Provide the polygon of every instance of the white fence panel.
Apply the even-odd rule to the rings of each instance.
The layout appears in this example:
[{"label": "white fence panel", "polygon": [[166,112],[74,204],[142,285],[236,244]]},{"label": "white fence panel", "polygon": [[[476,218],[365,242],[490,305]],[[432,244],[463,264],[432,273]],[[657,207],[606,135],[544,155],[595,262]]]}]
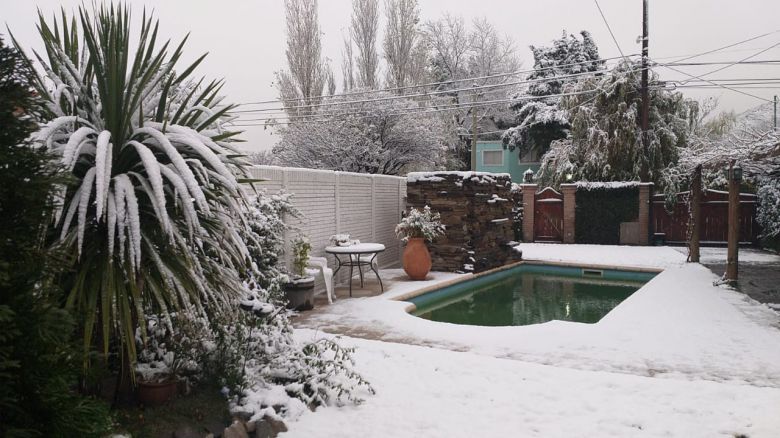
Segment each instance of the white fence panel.
[{"label": "white fence panel", "polygon": [[[272,193],[283,189],[293,194],[292,202],[305,217],[293,224],[311,239],[313,256],[326,256],[324,249],[329,243],[330,236],[334,234],[348,234],[362,242],[373,242],[385,244],[387,250],[378,257],[381,269],[400,266],[400,244],[394,233],[395,225],[399,222],[405,206],[406,188],[406,178],[389,176],[270,166],[255,166],[250,169],[252,177],[267,180],[256,185]],[[340,272],[337,281],[346,282],[347,274]],[[332,256],[327,256],[331,267],[335,263]],[[287,235],[285,239],[288,243],[294,235]]]}]

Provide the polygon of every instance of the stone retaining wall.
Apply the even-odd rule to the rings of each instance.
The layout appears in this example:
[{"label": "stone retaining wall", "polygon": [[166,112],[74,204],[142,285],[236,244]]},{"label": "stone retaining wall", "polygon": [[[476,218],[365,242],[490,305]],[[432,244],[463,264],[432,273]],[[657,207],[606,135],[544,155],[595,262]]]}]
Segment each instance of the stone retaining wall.
[{"label": "stone retaining wall", "polygon": [[501,266],[520,259],[519,254],[508,245],[513,241],[511,179],[508,174],[495,174],[479,172],[433,172],[433,173],[410,173],[407,183],[407,207],[423,208],[426,204],[442,215],[442,222],[446,227],[446,235],[429,244],[434,270],[449,272],[479,272]]}]

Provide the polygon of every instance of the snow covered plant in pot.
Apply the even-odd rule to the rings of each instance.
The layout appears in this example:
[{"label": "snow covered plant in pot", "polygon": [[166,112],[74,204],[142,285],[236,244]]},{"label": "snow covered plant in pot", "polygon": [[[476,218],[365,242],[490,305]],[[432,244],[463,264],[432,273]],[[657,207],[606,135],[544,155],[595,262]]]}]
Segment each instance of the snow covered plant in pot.
[{"label": "snow covered plant in pot", "polygon": [[284,287],[285,293],[288,300],[288,308],[296,310],[310,310],[314,307],[313,303],[314,287],[314,277],[308,274],[307,269],[309,262],[310,253],[312,248],[309,239],[305,236],[300,236],[292,240],[292,266],[290,280]]},{"label": "snow covered plant in pot", "polygon": [[403,255],[403,269],[412,280],[424,280],[432,266],[431,257],[426,245],[426,241],[430,242],[445,232],[445,227],[441,222],[440,214],[431,210],[429,206],[425,206],[422,211],[412,208],[408,214],[395,228],[396,235],[406,243]]}]

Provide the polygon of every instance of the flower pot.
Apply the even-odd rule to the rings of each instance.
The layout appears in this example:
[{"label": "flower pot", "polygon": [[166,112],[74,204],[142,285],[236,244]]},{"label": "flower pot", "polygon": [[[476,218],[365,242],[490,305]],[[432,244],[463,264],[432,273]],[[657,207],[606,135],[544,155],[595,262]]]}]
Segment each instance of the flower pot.
[{"label": "flower pot", "polygon": [[171,399],[177,394],[177,382],[174,378],[163,382],[138,382],[137,393],[137,397],[139,402],[145,405],[153,406],[162,404]]},{"label": "flower pot", "polygon": [[284,285],[285,294],[288,301],[287,308],[300,311],[306,310],[310,310],[314,308],[314,277],[304,277],[302,278],[296,279]]},{"label": "flower pot", "polygon": [[423,238],[409,238],[403,253],[403,269],[412,280],[424,280],[430,271],[432,264],[431,257]]}]

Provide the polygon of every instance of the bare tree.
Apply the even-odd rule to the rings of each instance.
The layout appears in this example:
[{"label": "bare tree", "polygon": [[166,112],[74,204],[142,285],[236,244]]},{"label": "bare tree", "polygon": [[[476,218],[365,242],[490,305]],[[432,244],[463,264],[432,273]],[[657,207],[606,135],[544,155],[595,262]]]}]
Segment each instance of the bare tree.
[{"label": "bare tree", "polygon": [[329,96],[335,95],[336,89],[337,87],[334,72],[329,62],[326,69],[327,85],[327,92]]},{"label": "bare tree", "polygon": [[355,88],[354,60],[353,53],[352,40],[350,36],[344,36],[344,46],[342,50],[342,65],[343,87],[343,91],[346,92],[350,91]]},{"label": "bare tree", "polygon": [[386,0],[385,11],[387,21],[383,45],[385,59],[387,63],[387,81],[389,86],[401,87],[414,83],[422,77],[421,73],[424,69],[427,59],[427,51],[422,43],[421,33],[419,27],[420,18],[418,5],[416,0]]},{"label": "bare tree", "polygon": [[[411,99],[382,100],[369,102],[354,102],[347,96],[335,96],[322,101],[325,108],[316,120],[301,120],[281,128],[279,141],[272,150],[281,165],[365,173],[397,175],[413,170],[432,170],[440,167],[446,151],[441,120],[435,115],[422,113],[404,114],[419,108],[418,103]],[[377,97],[388,98],[394,96],[386,92],[378,92]]]},{"label": "bare tree", "polygon": [[379,59],[376,45],[379,23],[379,9],[378,0],[353,0],[353,11],[351,21],[350,34],[358,50],[356,61],[357,67],[357,77],[359,86],[365,88],[373,89],[377,87],[378,77]]},{"label": "bare tree", "polygon": [[[463,105],[463,107],[447,113],[449,129],[455,136],[450,143],[456,146],[454,153],[464,165],[470,161],[470,150],[475,119],[480,131],[497,131],[504,120],[512,117],[508,109],[497,106],[478,106],[480,101],[505,99],[509,97],[510,88],[499,85],[515,78],[510,76],[495,77],[496,74],[505,73],[517,70],[520,64],[516,52],[516,47],[510,38],[501,36],[492,24],[483,18],[474,20],[470,29],[462,18],[445,14],[441,19],[425,23],[425,37],[430,53],[430,63],[434,80],[441,83],[436,88],[440,90],[453,89],[453,93],[442,94],[432,100],[435,106]],[[472,81],[448,83],[446,82],[464,78],[476,78]],[[493,85],[497,87],[483,88],[477,87]],[[473,85],[474,90],[463,90]]]},{"label": "bare tree", "polygon": [[[326,80],[326,69],[321,53],[320,27],[318,21],[318,0],[285,0],[285,9],[287,40],[286,56],[288,63],[288,71],[277,73],[278,85],[282,99],[288,99],[292,96],[303,105],[309,105],[316,102],[323,93]],[[288,101],[285,105],[288,113],[311,113],[306,109],[299,111],[293,106],[300,106]]]},{"label": "bare tree", "polygon": [[471,45],[470,37],[463,18],[445,14],[441,19],[434,21],[429,21],[425,24],[426,38],[431,51],[431,59],[435,80],[440,81],[463,78],[467,75],[468,56]]}]

